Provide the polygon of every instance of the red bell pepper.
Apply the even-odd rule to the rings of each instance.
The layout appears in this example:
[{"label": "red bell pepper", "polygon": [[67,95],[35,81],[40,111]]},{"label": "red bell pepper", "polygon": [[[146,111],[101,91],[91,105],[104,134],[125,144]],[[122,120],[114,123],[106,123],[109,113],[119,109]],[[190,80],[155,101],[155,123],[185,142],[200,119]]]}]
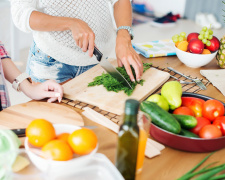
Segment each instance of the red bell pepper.
[{"label": "red bell pepper", "polygon": [[203,99],[192,97],[181,97],[182,102],[182,106],[185,106],[189,108],[194,112],[194,116],[197,117],[202,117],[202,113],[203,105],[205,102]]}]

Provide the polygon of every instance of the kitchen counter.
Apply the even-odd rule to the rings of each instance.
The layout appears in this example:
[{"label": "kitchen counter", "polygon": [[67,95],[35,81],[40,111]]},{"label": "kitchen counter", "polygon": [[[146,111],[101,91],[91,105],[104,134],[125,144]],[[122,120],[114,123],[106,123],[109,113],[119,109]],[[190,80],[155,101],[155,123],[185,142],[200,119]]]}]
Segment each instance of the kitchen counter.
[{"label": "kitchen counter", "polygon": [[[151,159],[145,158],[143,169],[142,173],[138,174],[136,180],[147,180],[151,179],[162,180],[172,180],[176,179],[181,176],[192,168],[202,160],[208,153],[194,153],[181,151],[167,147],[161,151],[161,155],[155,157]],[[136,42],[143,42],[147,40],[157,40],[161,39],[170,38],[172,34],[175,34],[186,30],[182,28],[192,26],[194,31],[198,31],[201,29],[196,26],[190,21],[184,21],[188,24],[181,24],[182,20],[181,19],[175,27],[171,28],[166,28],[160,29],[151,27],[149,24],[145,24],[134,27],[134,31],[136,36],[134,41],[139,40]],[[117,141],[117,135],[113,132],[91,121],[83,116],[84,121],[84,125],[92,126],[93,124],[99,128],[94,129],[99,141],[99,147],[98,152],[105,154],[114,164],[115,160],[115,157]],[[169,66],[188,75],[192,75],[194,77],[203,77],[199,74],[200,69],[218,69],[215,59],[205,67],[195,69],[186,67],[183,63],[181,63],[175,55],[170,57],[164,57],[152,58],[148,59],[141,57],[144,62],[153,63],[154,66],[159,66],[165,68]],[[197,93],[213,97],[224,102],[225,102],[225,97],[214,87],[210,84],[205,91],[200,91]],[[222,149],[213,154],[213,156],[208,159],[206,163],[209,164],[213,162],[225,163],[225,159],[220,157],[223,157],[225,153],[225,149]],[[0,119],[0,124],[6,124],[10,122],[10,114],[8,116],[4,116],[6,119]],[[80,110],[74,107],[61,103],[60,106],[66,106],[76,111],[81,114],[82,110]],[[219,36],[222,36],[222,30],[220,31],[215,31],[215,34],[219,33]],[[17,128],[18,124],[14,126],[9,128]],[[188,28],[186,33],[190,32]]]}]

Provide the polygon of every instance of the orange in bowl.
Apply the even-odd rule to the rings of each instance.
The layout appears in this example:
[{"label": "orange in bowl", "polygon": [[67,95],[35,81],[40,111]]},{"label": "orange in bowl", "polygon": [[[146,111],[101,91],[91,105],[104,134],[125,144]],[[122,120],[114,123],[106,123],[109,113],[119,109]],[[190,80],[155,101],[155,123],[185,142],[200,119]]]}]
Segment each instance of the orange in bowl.
[{"label": "orange in bowl", "polygon": [[42,147],[43,157],[45,158],[54,160],[59,161],[65,161],[69,160],[73,158],[73,154],[72,150],[67,143],[63,140],[56,139],[49,142]]},{"label": "orange in bowl", "polygon": [[79,155],[84,155],[88,154],[93,151],[96,147],[98,142],[97,137],[93,131],[89,129],[85,128],[84,128],[77,130],[72,133],[69,137],[68,141],[71,148],[72,148],[73,152]]},{"label": "orange in bowl", "polygon": [[68,140],[70,133],[62,133],[58,135],[57,135],[56,139],[62,140],[68,143]]},{"label": "orange in bowl", "polygon": [[30,123],[26,129],[26,136],[28,139],[29,143],[36,147],[41,147],[43,146],[50,141],[54,139],[55,139],[56,135],[55,130],[52,124],[48,121],[44,119],[35,119]]}]

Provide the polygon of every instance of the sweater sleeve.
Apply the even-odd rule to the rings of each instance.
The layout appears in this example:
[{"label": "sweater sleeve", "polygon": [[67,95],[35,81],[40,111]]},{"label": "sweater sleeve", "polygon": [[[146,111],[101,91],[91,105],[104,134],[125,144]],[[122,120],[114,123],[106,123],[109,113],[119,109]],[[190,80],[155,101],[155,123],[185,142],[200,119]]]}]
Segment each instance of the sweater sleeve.
[{"label": "sweater sleeve", "polygon": [[24,32],[32,32],[32,30],[29,23],[30,16],[33,11],[37,11],[37,1],[35,0],[10,0],[11,4],[11,9],[12,19],[14,23],[17,28]]}]

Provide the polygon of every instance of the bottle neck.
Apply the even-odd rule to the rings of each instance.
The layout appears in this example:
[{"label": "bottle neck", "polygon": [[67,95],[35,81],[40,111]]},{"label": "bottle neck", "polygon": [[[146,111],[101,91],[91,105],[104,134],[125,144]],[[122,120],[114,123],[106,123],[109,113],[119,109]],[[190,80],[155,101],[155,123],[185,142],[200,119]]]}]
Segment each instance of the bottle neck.
[{"label": "bottle neck", "polygon": [[129,126],[136,126],[137,124],[137,114],[131,115],[126,115],[125,113],[124,118],[124,123],[122,124],[125,124]]}]

